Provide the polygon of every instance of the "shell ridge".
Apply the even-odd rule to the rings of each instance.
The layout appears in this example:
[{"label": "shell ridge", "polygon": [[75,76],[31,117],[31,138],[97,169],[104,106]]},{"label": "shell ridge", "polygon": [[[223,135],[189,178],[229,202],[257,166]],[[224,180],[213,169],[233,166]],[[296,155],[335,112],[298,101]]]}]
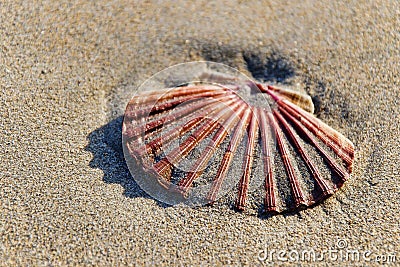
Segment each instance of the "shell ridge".
[{"label": "shell ridge", "polygon": [[288,154],[288,150],[285,143],[283,139],[283,134],[276,121],[272,113],[270,111],[267,115],[276,135],[278,147],[288,176],[291,189],[294,197],[295,205],[297,207],[302,204],[306,204],[305,197],[301,189],[298,178],[296,175],[289,157]]},{"label": "shell ridge", "polygon": [[274,189],[275,185],[273,180],[272,157],[268,142],[270,137],[268,133],[268,129],[266,127],[267,123],[266,111],[259,107],[258,112],[261,129],[260,128],[261,134],[261,141],[262,149],[264,164],[264,169],[265,179],[264,184],[265,192],[264,207],[266,211],[277,211],[275,195]]},{"label": "shell ridge", "polygon": [[246,148],[245,157],[243,164],[243,173],[241,178],[239,182],[238,195],[236,206],[238,210],[244,210],[246,202],[248,188],[250,179],[251,169],[253,164],[256,140],[258,139],[258,135],[259,125],[257,119],[257,115],[255,109],[251,113],[251,119],[250,123],[248,127],[248,143]]}]

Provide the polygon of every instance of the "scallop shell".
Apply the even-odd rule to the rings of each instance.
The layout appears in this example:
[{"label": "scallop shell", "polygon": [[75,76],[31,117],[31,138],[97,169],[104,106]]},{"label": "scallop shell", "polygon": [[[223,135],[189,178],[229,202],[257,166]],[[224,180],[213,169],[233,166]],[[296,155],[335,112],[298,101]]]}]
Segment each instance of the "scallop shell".
[{"label": "scallop shell", "polygon": [[[123,140],[126,157],[135,159],[138,163],[131,171],[134,176],[141,176],[139,184],[152,196],[170,204],[182,202],[194,204],[214,204],[222,196],[239,210],[244,210],[246,206],[262,206],[266,212],[280,212],[314,204],[330,196],[342,186],[351,173],[354,156],[354,145],[348,139],[313,115],[314,107],[310,96],[301,92],[239,78],[214,72],[205,72],[199,76],[199,81],[175,87],[140,93],[131,99],[126,108],[123,125]],[[138,166],[144,169],[145,175],[136,174]]]}]

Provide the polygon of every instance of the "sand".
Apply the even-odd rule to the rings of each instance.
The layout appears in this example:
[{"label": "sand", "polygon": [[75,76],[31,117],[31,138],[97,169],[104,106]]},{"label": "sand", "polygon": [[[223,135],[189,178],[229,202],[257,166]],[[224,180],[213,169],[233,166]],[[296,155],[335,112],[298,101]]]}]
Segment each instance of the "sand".
[{"label": "sand", "polygon": [[[399,187],[400,83],[400,2],[389,1],[302,1],[298,4],[283,1],[230,1],[210,3],[206,1],[163,3],[156,1],[97,1],[93,4],[82,1],[4,2],[0,4],[0,40],[1,132],[0,145],[0,266],[63,266],[67,265],[108,266],[159,266],[286,265],[306,264],[335,265],[377,265],[383,262],[393,266],[400,263]],[[248,73],[264,66],[270,71],[266,78],[298,88],[303,88],[313,97],[318,117],[347,136],[356,145],[356,159],[353,174],[342,190],[320,205],[303,211],[270,217],[237,213],[228,207],[204,207],[200,208],[168,207],[159,203],[138,188],[126,167],[119,141],[122,110],[132,91],[153,74],[171,65],[194,60],[209,60],[222,62]],[[300,256],[311,251],[318,256],[314,261]]]}]

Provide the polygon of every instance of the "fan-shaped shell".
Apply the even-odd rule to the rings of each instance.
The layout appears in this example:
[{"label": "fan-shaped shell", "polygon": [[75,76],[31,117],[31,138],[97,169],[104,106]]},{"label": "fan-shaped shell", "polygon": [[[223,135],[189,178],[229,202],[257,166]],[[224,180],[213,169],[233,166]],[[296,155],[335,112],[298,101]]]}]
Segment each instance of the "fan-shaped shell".
[{"label": "fan-shaped shell", "polygon": [[[240,210],[244,209],[249,198],[252,206],[256,201],[262,201],[266,211],[279,212],[305,205],[309,206],[330,196],[343,185],[351,173],[354,156],[354,146],[347,138],[311,114],[314,108],[311,98],[307,95],[296,91],[248,81],[235,81],[234,78],[212,73],[213,81],[218,80],[220,84],[204,82],[142,93],[134,97],[127,106],[123,126],[123,140],[129,155],[137,160],[140,166],[164,188],[171,189],[165,194],[177,194],[188,198],[195,188],[203,188],[197,197],[206,203],[213,203],[228,188],[238,193],[227,198],[235,201],[235,206]],[[153,178],[146,178],[150,183],[154,183]]]}]

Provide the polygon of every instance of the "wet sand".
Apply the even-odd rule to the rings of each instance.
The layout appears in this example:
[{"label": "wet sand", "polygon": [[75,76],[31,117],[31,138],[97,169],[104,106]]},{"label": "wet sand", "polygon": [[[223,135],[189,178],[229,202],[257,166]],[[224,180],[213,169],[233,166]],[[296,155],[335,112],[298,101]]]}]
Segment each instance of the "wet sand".
[{"label": "wet sand", "polygon": [[[165,4],[154,2],[99,1],[90,4],[83,1],[55,3],[49,1],[41,3],[0,3],[0,83],[1,87],[0,218],[0,266],[116,265],[157,266],[183,265],[204,266],[277,264],[314,263],[301,257],[302,252],[314,251],[320,264],[339,265],[375,265],[384,260],[400,261],[400,237],[399,216],[400,178],[398,173],[400,122],[399,110],[400,86],[400,4],[396,1],[337,3],[325,1],[247,3],[210,3],[206,2]],[[194,60],[209,60],[225,63],[246,73],[297,88],[303,88],[313,97],[317,116],[352,140],[356,147],[356,158],[352,177],[339,192],[320,205],[306,210],[271,217],[242,214],[224,206],[195,208],[167,207],[148,196],[135,183],[126,166],[120,142],[120,126],[124,107],[130,97],[130,92],[155,73],[171,65]],[[345,256],[348,250],[357,251],[360,259]],[[341,259],[328,254],[329,249],[337,250]],[[283,251],[279,258],[276,251]]]}]

